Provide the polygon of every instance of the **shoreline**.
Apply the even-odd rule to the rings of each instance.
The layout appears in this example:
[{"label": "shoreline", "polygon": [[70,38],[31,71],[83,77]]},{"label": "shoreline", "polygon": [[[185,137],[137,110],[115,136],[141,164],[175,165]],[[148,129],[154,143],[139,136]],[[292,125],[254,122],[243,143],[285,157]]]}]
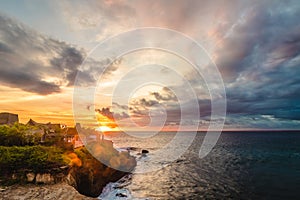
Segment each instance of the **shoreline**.
[{"label": "shoreline", "polygon": [[[40,169],[37,171],[26,169],[15,171],[10,171],[10,173],[2,174],[0,181],[2,183],[0,186],[0,199],[58,199],[66,199],[62,197],[64,192],[71,193],[68,195],[75,198],[83,199],[82,197],[98,198],[107,184],[116,182],[132,171],[136,165],[136,161],[134,157],[130,156],[129,152],[119,152],[113,148],[112,142],[106,141],[108,142],[96,143],[90,145],[98,150],[99,156],[98,154],[96,159],[85,147],[78,148],[68,155],[71,159],[68,167],[54,168],[46,170]],[[97,159],[101,157],[106,159],[112,164],[117,163],[117,165],[112,165],[122,170],[118,170],[104,164]],[[9,196],[13,194],[13,198]],[[66,190],[63,188],[70,188]],[[123,168],[126,171],[122,171]]]}]

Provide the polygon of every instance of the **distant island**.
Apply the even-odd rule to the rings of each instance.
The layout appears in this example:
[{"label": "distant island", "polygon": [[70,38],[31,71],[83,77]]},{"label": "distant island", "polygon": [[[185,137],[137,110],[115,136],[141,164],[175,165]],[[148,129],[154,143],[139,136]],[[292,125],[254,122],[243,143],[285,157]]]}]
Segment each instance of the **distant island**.
[{"label": "distant island", "polygon": [[[68,127],[62,124],[43,123],[39,123],[31,119],[25,124],[19,123],[18,115],[11,113],[0,113],[0,187],[3,194],[15,188],[26,187],[38,188],[38,185],[47,185],[54,188],[56,184],[67,184],[74,187],[80,194],[91,197],[98,197],[107,183],[116,181],[134,169],[136,165],[136,161],[134,157],[130,156],[129,152],[118,152],[113,146],[112,142],[103,138],[100,132],[90,129],[82,128],[79,123],[74,127]],[[97,157],[95,158],[86,147],[87,144],[97,150]],[[105,160],[105,165],[98,160]]]}]

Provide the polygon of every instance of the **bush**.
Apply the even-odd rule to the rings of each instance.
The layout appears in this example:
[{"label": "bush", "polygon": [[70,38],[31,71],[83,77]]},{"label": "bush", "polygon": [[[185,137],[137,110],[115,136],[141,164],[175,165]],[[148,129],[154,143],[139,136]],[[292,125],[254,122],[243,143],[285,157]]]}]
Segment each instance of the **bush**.
[{"label": "bush", "polygon": [[0,172],[2,175],[6,173],[12,172],[18,170],[32,170],[36,172],[41,172],[56,167],[63,166],[68,164],[66,160],[64,160],[63,155],[63,151],[59,148],[54,147],[36,146],[27,146],[19,147],[15,146],[9,147],[0,146]]},{"label": "bush", "polygon": [[33,145],[38,145],[41,140],[41,134],[35,133],[33,133],[33,130],[37,128],[21,124],[16,123],[12,126],[10,126],[4,125],[0,126],[0,146],[14,146],[14,145],[18,146]]}]

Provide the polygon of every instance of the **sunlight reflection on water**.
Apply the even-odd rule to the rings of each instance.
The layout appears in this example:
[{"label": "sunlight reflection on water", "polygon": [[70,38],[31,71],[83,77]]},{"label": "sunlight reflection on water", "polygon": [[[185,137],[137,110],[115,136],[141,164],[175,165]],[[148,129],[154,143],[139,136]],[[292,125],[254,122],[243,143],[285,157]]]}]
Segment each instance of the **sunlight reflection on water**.
[{"label": "sunlight reflection on water", "polygon": [[[230,132],[223,133],[218,143],[210,154],[205,159],[199,159],[198,155],[198,151],[205,133],[198,133],[195,141],[186,153],[174,162],[170,163],[165,163],[163,158],[156,162],[157,165],[166,165],[161,170],[143,174],[132,174],[132,177],[127,179],[121,189],[126,189],[130,198],[145,199],[145,198],[154,199],[226,199],[230,198],[235,199],[297,199],[300,193],[297,187],[300,181],[300,173],[299,169],[300,163],[300,133],[260,132]],[[128,138],[122,134],[116,133],[106,136],[111,138],[117,146],[125,148],[133,146],[131,154],[137,157],[138,163],[137,167],[146,167],[152,151],[160,148],[173,138],[174,133],[162,133],[152,138],[143,141],[137,138]],[[138,154],[142,149],[146,149],[150,151],[149,155],[142,157]],[[189,137],[187,132],[186,137]]]}]

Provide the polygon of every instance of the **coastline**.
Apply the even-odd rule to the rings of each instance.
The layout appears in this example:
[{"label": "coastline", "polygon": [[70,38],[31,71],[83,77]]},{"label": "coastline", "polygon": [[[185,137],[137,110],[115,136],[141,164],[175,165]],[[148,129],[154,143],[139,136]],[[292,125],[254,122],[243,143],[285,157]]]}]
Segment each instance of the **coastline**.
[{"label": "coastline", "polygon": [[[136,165],[136,161],[134,157],[130,156],[129,152],[118,152],[113,146],[112,141],[103,141],[99,143],[95,142],[89,145],[97,149],[100,154],[95,157],[84,147],[82,147],[68,153],[69,165],[60,167],[50,168],[47,170],[41,168],[37,170],[27,169],[7,172],[6,174],[1,173],[0,180],[0,199],[91,199],[99,197],[107,184],[116,182],[117,181],[132,171]],[[118,165],[113,165],[114,167],[107,166],[98,160],[101,157],[105,157],[112,164],[116,163],[124,169],[125,171],[114,169]]]}]

